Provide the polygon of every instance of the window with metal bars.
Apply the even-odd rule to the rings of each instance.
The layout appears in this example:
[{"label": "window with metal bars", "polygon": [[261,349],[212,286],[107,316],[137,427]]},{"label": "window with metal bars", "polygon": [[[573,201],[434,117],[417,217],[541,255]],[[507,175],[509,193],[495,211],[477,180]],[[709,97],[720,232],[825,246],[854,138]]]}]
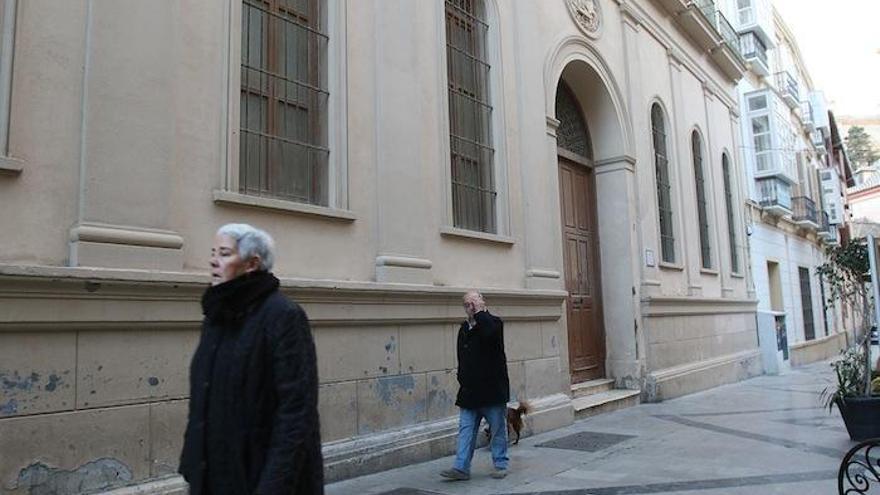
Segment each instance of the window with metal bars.
[{"label": "window with metal bars", "polygon": [[730,168],[730,160],[726,153],[722,155],[722,168],[724,187],[725,202],[727,217],[728,238],[730,251],[731,271],[734,273],[740,273],[739,256],[737,245],[733,195]]},{"label": "window with metal bars", "polygon": [[812,298],[811,289],[810,276],[809,269],[805,267],[798,267],[800,285],[802,309],[802,313],[804,321],[804,330],[805,340],[811,340],[815,339],[815,328],[813,318]]},{"label": "window with metal bars", "polygon": [[329,155],[327,131],[327,57],[328,37],[325,31],[325,0],[243,0],[241,17],[241,57],[239,193],[264,196],[323,206],[328,206],[329,170]]},{"label": "window with metal bars", "polygon": [[659,104],[655,103],[651,110],[651,116],[653,144],[660,230],[661,249],[662,261],[673,264],[676,260],[673,227],[673,214],[671,198],[671,182],[669,172],[664,112]]},{"label": "window with metal bars", "polygon": [[698,132],[694,131],[692,134],[692,153],[696,187],[696,195],[700,240],[702,268],[708,269],[712,268],[711,257],[708,214],[705,190],[705,182],[703,170],[703,159],[701,138]]},{"label": "window with metal bars", "polygon": [[446,0],[445,5],[451,165],[453,218],[454,226],[463,229],[493,233],[497,233],[496,208],[497,195],[493,163],[494,151],[492,144],[492,106],[490,102],[490,65],[488,61],[487,36],[489,27],[484,3],[478,0]]}]

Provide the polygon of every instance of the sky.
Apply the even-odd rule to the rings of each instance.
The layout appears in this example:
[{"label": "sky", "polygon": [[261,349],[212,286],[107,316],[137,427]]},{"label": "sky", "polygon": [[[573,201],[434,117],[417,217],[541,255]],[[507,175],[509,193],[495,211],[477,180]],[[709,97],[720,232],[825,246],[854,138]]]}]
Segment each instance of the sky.
[{"label": "sky", "polygon": [[825,0],[772,0],[777,9],[796,38],[803,59],[813,81],[815,89],[822,90],[836,116],[869,117],[880,117],[880,0],[836,0],[832,2]]}]

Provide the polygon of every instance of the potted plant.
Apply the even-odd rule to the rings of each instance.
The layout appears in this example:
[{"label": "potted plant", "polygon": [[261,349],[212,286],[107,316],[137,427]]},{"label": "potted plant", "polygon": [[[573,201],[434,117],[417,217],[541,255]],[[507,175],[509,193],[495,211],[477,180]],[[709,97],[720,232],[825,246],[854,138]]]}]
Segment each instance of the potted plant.
[{"label": "potted plant", "polygon": [[841,353],[841,357],[831,364],[836,374],[836,386],[823,391],[822,395],[825,405],[831,410],[835,404],[840,411],[851,439],[859,441],[880,436],[880,394],[880,382],[873,377],[870,355],[871,334],[875,327],[871,324],[873,312],[867,282],[871,280],[870,275],[869,246],[862,238],[827,250],[827,262],[817,267],[817,273],[822,278],[830,292],[829,302],[840,301],[854,309],[860,316],[860,322],[852,345]]}]

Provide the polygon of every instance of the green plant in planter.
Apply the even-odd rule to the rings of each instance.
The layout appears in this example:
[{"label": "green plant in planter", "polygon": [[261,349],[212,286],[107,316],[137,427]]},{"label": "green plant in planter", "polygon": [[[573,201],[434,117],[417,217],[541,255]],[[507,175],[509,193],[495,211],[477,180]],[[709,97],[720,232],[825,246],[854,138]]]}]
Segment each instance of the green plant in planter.
[{"label": "green plant in planter", "polygon": [[832,247],[826,250],[827,261],[817,267],[817,274],[823,279],[830,294],[828,302],[832,303],[838,300],[857,308],[861,315],[861,331],[863,335],[856,338],[855,344],[841,353],[841,357],[832,363],[837,379],[837,387],[833,390],[826,389],[823,393],[823,399],[829,407],[846,397],[871,396],[871,367],[869,350],[872,308],[872,301],[866,282],[870,277],[869,248],[865,239],[854,239],[845,245]]},{"label": "green plant in planter", "polygon": [[841,357],[830,364],[835,372],[837,383],[835,389],[825,388],[821,394],[823,405],[831,410],[835,404],[839,404],[841,400],[847,397],[854,397],[863,396],[866,386],[867,373],[863,348],[862,346],[853,346],[841,352]]},{"label": "green plant in planter", "polygon": [[836,387],[825,389],[822,393],[822,400],[829,409],[837,405],[851,439],[859,441],[880,436],[880,396],[872,396],[872,377],[870,357],[870,337],[872,325],[872,302],[866,283],[870,278],[869,245],[861,239],[851,241],[845,246],[832,248],[827,251],[828,261],[817,268],[818,274],[822,277],[831,293],[830,303],[842,299],[861,314],[860,335],[856,335],[855,344],[842,352],[841,357],[832,363],[837,380]]}]

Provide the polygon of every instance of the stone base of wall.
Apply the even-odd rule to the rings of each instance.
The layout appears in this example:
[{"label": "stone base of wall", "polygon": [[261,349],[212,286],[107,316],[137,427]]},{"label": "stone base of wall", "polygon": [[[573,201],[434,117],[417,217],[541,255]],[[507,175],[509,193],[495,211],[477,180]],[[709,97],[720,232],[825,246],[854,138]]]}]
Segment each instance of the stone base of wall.
[{"label": "stone base of wall", "polygon": [[[331,482],[382,471],[410,464],[428,461],[436,458],[454,454],[458,427],[458,417],[451,417],[443,420],[393,431],[329,443],[324,446],[325,477],[327,482]],[[526,423],[523,434],[527,436],[570,425],[573,421],[573,411],[570,398],[563,394],[557,394],[530,401],[534,411],[525,417]],[[479,443],[485,443],[485,438],[480,434]]]},{"label": "stone base of wall", "polygon": [[[209,281],[205,274],[128,270],[0,265],[0,492],[14,494],[91,492],[125,486],[123,493],[174,493],[183,485],[176,473],[187,413],[188,365],[198,340],[201,315],[198,301]],[[318,355],[319,404],[328,480],[336,480],[442,456],[453,452],[457,429],[455,333],[464,316],[460,304],[465,288],[359,282],[282,279],[282,290],[302,305],[309,315]],[[561,323],[565,292],[510,289],[486,291],[487,300],[505,321],[505,343],[512,400],[529,399],[536,411],[527,417],[527,433],[545,431],[572,423],[571,402],[562,392],[567,373],[560,357],[565,334]]]},{"label": "stone base of wall", "polygon": [[815,362],[822,361],[838,356],[841,350],[846,347],[846,334],[841,332],[824,337],[796,344],[790,346],[790,362],[793,367],[800,366]]},{"label": "stone base of wall", "polygon": [[95,495],[187,495],[189,492],[188,485],[184,479],[180,476],[169,477],[135,485],[123,487],[108,491],[102,492]]},{"label": "stone base of wall", "polygon": [[[440,457],[454,454],[459,420],[453,417],[443,420],[392,431],[326,444],[323,449],[325,461],[325,479],[327,483],[386,470],[410,464],[428,461]],[[534,411],[525,417],[524,437],[563,427],[572,424],[574,416],[570,398],[563,393],[529,401]],[[188,485],[180,476],[175,476],[104,492],[100,495],[186,495]],[[485,444],[485,438],[480,434],[479,445]]]},{"label": "stone base of wall", "polygon": [[720,385],[739,381],[762,374],[762,367],[760,353],[757,349],[739,353],[652,372],[648,374],[642,396],[642,401],[660,401],[708,389]]}]

